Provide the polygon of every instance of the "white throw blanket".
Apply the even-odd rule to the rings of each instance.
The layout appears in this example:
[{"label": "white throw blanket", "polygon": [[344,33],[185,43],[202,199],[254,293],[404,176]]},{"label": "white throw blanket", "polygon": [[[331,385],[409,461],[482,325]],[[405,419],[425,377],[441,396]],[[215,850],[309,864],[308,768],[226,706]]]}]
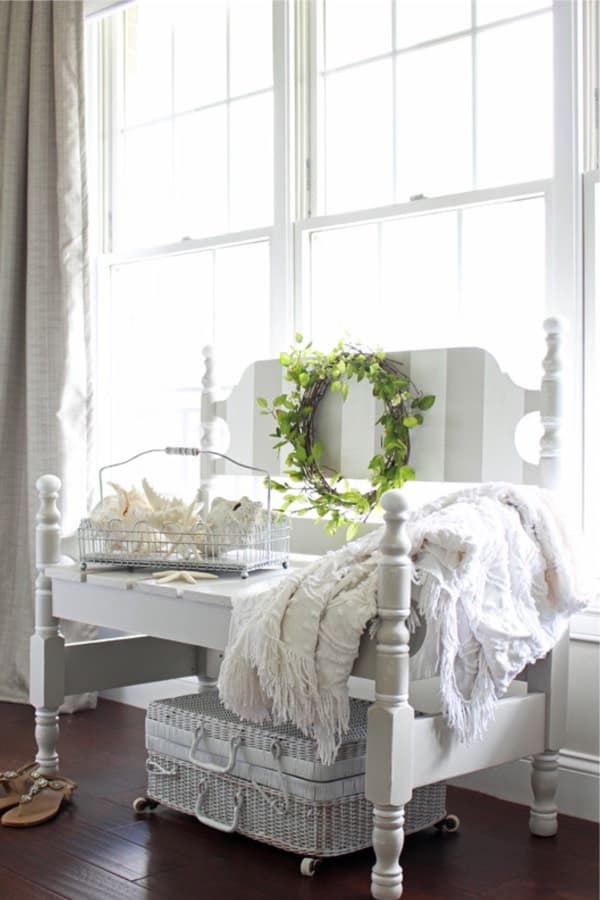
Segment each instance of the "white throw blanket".
[{"label": "white throw blanket", "polygon": [[[408,520],[414,581],[418,586],[415,614],[438,624],[440,637],[438,649],[442,710],[462,741],[481,736],[494,713],[494,705],[517,673],[527,664],[545,655],[563,633],[570,616],[587,605],[574,588],[574,567],[566,538],[550,505],[550,495],[538,489],[495,483],[459,491],[412,512]],[[219,691],[224,704],[245,719],[261,722],[271,718],[276,722],[290,721],[317,741],[321,760],[331,763],[348,724],[349,706],[347,683],[365,626],[376,614],[376,551],[382,536],[379,529],[296,572],[261,593],[243,598],[234,606],[228,643],[219,678]]]}]

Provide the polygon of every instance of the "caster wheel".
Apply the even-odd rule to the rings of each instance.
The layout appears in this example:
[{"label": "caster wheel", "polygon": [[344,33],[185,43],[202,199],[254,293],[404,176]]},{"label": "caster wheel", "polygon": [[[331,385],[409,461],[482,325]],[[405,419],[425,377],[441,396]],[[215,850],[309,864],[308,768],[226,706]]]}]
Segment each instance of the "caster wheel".
[{"label": "caster wheel", "polygon": [[153,810],[159,805],[157,801],[152,800],[146,797],[139,797],[134,800],[132,805],[135,812],[142,812],[148,810]]},{"label": "caster wheel", "polygon": [[302,859],[300,866],[300,871],[303,876],[311,877],[314,876],[319,860],[315,858],[310,857],[306,857]]},{"label": "caster wheel", "polygon": [[460,821],[459,817],[453,814],[449,814],[441,821],[434,826],[439,830],[449,833],[457,832],[460,826]]}]

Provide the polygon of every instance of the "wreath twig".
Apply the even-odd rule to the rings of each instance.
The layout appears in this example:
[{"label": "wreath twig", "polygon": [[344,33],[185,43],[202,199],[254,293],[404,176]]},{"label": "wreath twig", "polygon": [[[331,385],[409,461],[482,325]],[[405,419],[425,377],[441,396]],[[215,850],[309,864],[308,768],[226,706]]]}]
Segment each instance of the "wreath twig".
[{"label": "wreath twig", "polygon": [[[420,390],[402,369],[401,363],[388,358],[381,350],[371,350],[340,342],[327,354],[313,349],[311,342],[302,347],[303,337],[297,333],[295,347],[279,355],[286,379],[294,384],[291,390],[276,397],[271,404],[261,396],[257,401],[264,415],[273,415],[276,426],[271,436],[276,438],[275,450],[289,445],[285,473],[291,482],[271,481],[272,487],[283,494],[282,511],[294,504],[305,504],[294,511],[301,515],[314,510],[319,520],[327,515],[326,530],[332,534],[342,525],[348,526],[347,539],[354,537],[360,522],[365,521],[386,490],[399,487],[416,476],[408,464],[410,453],[410,430],[423,423],[423,413],[435,403],[435,397]],[[372,385],[372,395],[382,401],[384,409],[377,423],[382,425],[381,451],[367,463],[371,488],[365,494],[347,484],[341,473],[325,474],[319,462],[324,452],[322,442],[315,436],[315,413],[327,391],[339,392],[345,402],[352,377],[359,382],[365,379]]]}]

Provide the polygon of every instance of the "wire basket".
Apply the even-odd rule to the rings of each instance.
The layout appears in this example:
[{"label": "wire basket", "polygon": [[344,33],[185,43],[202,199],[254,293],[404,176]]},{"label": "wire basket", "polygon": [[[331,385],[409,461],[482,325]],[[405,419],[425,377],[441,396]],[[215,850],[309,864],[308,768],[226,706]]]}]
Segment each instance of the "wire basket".
[{"label": "wire basket", "polygon": [[165,453],[169,455],[190,456],[210,455],[264,476],[266,485],[267,503],[260,522],[249,526],[233,525],[218,531],[208,527],[200,520],[191,527],[184,530],[174,522],[164,522],[159,527],[141,518],[133,524],[113,518],[105,528],[89,518],[83,519],[78,530],[80,562],[83,569],[89,564],[104,564],[131,568],[140,567],[238,573],[244,578],[253,570],[280,565],[287,568],[289,553],[290,531],[288,520],[276,518],[271,509],[271,489],[269,472],[241,463],[221,453],[193,448],[168,447],[160,450],[147,450],[119,463],[103,467],[99,473],[101,501],[103,497],[103,473],[108,469],[123,465],[149,453]]}]

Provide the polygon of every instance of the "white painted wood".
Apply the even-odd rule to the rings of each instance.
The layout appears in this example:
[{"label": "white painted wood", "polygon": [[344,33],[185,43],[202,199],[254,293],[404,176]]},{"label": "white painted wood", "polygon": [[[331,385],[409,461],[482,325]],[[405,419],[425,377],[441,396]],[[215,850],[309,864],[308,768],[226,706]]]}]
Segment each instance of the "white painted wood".
[{"label": "white painted wood", "polygon": [[463,774],[498,765],[542,750],[544,745],[544,722],[545,700],[543,694],[529,694],[523,697],[509,697],[498,701],[495,718],[488,728],[484,739],[470,744],[460,742],[448,728],[441,714],[424,718],[416,718],[414,722],[414,744],[416,749],[413,761],[413,787],[455,778]]},{"label": "white painted wood", "polygon": [[530,810],[529,827],[532,834],[543,837],[553,836],[558,830],[556,797],[558,785],[558,752],[547,751],[540,754],[535,755],[532,762],[531,783],[534,799]]},{"label": "white painted wood", "polygon": [[398,861],[404,840],[404,807],[412,795],[413,734],[414,714],[408,699],[409,675],[409,633],[406,623],[410,610],[411,562],[409,556],[410,544],[406,530],[407,502],[401,491],[387,491],[382,498],[385,528],[380,548],[377,609],[379,621],[376,642],[375,704],[369,709],[365,794],[374,806],[373,848],[376,856],[371,882],[372,895],[381,900],[392,900],[402,895],[402,870]]},{"label": "white painted wood", "polygon": [[[528,390],[517,385],[502,371],[493,356],[482,348],[452,348],[389,353],[390,358],[401,362],[406,372],[423,391],[436,395],[436,404],[426,413],[424,424],[411,433],[411,464],[415,468],[418,481],[464,483],[484,480],[531,481],[537,479],[537,469],[524,464],[515,447],[514,432],[524,413],[539,410],[541,392]],[[315,433],[325,446],[320,465],[352,479],[365,479],[369,475],[367,466],[374,453],[381,451],[381,427],[375,424],[381,413],[381,403],[373,398],[370,383],[353,381],[344,404],[340,394],[327,393],[320,404],[315,419]],[[286,447],[279,454],[273,450],[273,418],[262,414],[256,402],[258,395],[271,401],[291,386],[283,380],[283,369],[277,359],[252,363],[224,403],[219,403],[219,415],[227,419],[231,434],[230,452],[233,457],[263,468],[276,476],[285,469]]]},{"label": "white painted wood", "polygon": [[89,642],[73,643],[65,646],[65,695],[74,694],[196,674],[204,660],[202,654],[199,660],[194,646],[143,636],[125,636]]},{"label": "white painted wood", "polygon": [[557,490],[561,487],[562,463],[561,465],[563,402],[563,362],[562,355],[564,336],[567,329],[567,321],[560,317],[551,317],[544,321],[547,351],[543,364],[544,374],[542,379],[540,409],[543,432],[540,444],[540,465],[539,482],[542,487]]},{"label": "white painted wood", "polygon": [[36,482],[40,505],[36,520],[36,567],[37,573],[35,589],[35,630],[30,643],[30,700],[35,709],[35,737],[38,749],[36,759],[43,775],[53,774],[58,771],[59,763],[56,747],[59,732],[58,711],[64,699],[64,639],[60,633],[58,619],[53,612],[51,579],[44,573],[44,566],[60,562],[60,514],[56,505],[61,483],[55,475],[43,475]]},{"label": "white painted wood", "polygon": [[[216,449],[216,436],[215,432],[217,427],[216,418],[214,393],[215,389],[214,364],[214,356],[212,347],[206,345],[202,351],[204,366],[202,381],[201,406],[201,422],[200,449],[204,451],[210,451]],[[206,455],[200,455],[200,463],[198,500],[202,502],[204,514],[208,511],[210,503],[210,495],[215,472],[215,464],[214,459]]]}]

